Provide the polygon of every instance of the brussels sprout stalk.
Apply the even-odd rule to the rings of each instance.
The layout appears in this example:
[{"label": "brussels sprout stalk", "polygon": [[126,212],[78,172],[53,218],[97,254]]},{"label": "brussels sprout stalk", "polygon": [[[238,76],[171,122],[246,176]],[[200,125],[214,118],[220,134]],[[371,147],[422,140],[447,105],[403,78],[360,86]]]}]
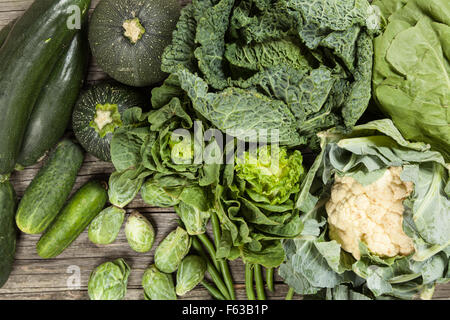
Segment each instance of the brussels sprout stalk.
[{"label": "brussels sprout stalk", "polygon": [[266,271],[266,284],[269,291],[273,292],[274,290],[274,268],[267,268]]},{"label": "brussels sprout stalk", "polygon": [[221,293],[226,299],[227,300],[231,300],[227,287],[226,287],[220,274],[208,258],[197,236],[196,236],[192,238],[192,245],[195,251],[201,256],[205,259],[207,266],[207,271],[210,275],[213,281],[214,282]]},{"label": "brussels sprout stalk", "polygon": [[257,264],[254,265],[255,281],[257,297],[258,300],[266,300],[266,297],[264,289],[264,284],[262,274],[262,270],[261,265]]},{"label": "brussels sprout stalk", "polygon": [[226,300],[225,298],[220,292],[217,288],[210,284],[205,280],[202,280],[201,283],[204,288],[207,289],[211,296],[218,300]]},{"label": "brussels sprout stalk", "polygon": [[[227,261],[224,259],[217,259],[219,260],[220,268],[226,284],[232,300],[235,300],[235,295],[233,282],[231,274],[228,265]],[[216,248],[219,248],[221,234],[219,221],[217,216],[214,210],[211,214],[211,222],[213,229],[214,239]]]},{"label": "brussels sprout stalk", "polygon": [[252,265],[250,263],[246,263],[245,266],[245,280],[246,292],[248,300],[256,300],[254,290],[254,282],[253,277],[254,279],[254,273],[252,269]]},{"label": "brussels sprout stalk", "polygon": [[287,294],[285,298],[285,300],[292,300],[293,297],[295,293],[294,289],[291,287],[290,286]]}]

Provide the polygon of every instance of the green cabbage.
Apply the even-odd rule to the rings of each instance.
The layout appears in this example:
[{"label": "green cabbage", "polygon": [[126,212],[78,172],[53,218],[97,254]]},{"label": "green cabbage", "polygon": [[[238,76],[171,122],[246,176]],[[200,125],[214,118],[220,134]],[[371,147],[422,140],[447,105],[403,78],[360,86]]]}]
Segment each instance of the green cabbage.
[{"label": "green cabbage", "polygon": [[[450,280],[448,269],[450,250],[450,168],[440,153],[430,150],[430,146],[423,143],[413,143],[404,139],[398,130],[388,118],[371,122],[355,127],[352,133],[348,135],[341,134],[334,129],[320,133],[322,150],[320,154],[304,179],[296,205],[301,212],[301,220],[305,226],[299,238],[282,242],[287,258],[278,271],[281,276],[297,293],[308,295],[328,293],[328,298],[333,298],[333,290],[342,285],[372,298],[381,299],[392,298],[409,299],[419,295],[423,298],[430,298],[437,283],[444,283]],[[337,242],[328,238],[327,215],[324,205],[328,201],[335,174],[350,175],[362,184],[378,179],[380,170],[393,166],[403,166],[401,180],[414,182],[414,191],[404,202],[403,230],[414,242],[415,251],[412,255],[389,258],[379,257],[370,252],[364,243],[360,242],[361,259],[357,261],[350,253],[345,252]]]},{"label": "green cabbage", "polygon": [[373,79],[374,97],[382,111],[392,118],[394,123],[406,139],[424,142],[431,144],[432,148],[442,153],[447,162],[450,161],[450,16],[450,2],[446,0],[378,0],[373,3],[380,8],[387,22],[387,26],[383,34],[374,39],[374,70]]},{"label": "green cabbage", "polygon": [[367,0],[195,0],[183,9],[173,37],[172,44],[167,47],[162,58],[162,71],[172,74],[162,87],[153,90],[152,104],[158,107],[168,102],[170,98],[184,93],[190,98],[193,109],[218,129],[242,140],[255,141],[257,137],[251,133],[255,130],[279,130],[279,136],[273,137],[283,145],[294,146],[311,142],[319,131],[333,127],[350,130],[366,109],[371,96],[372,58],[373,53],[372,36],[379,28],[373,22],[375,15]]}]

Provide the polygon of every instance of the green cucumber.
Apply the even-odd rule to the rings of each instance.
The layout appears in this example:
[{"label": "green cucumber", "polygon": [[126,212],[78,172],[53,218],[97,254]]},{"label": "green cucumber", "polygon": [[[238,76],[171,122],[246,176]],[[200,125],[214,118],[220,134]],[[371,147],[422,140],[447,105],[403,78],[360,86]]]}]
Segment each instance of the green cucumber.
[{"label": "green cucumber", "polygon": [[37,253],[43,258],[52,258],[57,256],[63,252],[86,228],[89,224],[101,211],[105,205],[108,198],[106,188],[106,183],[97,181],[90,181],[77,191],[46,231],[41,237],[37,244]]},{"label": "green cucumber", "polygon": [[16,244],[16,229],[14,221],[16,198],[14,190],[9,180],[0,183],[0,288],[5,284],[8,279],[13,266]]},{"label": "green cucumber", "polygon": [[13,172],[32,110],[54,66],[67,49],[78,30],[70,25],[72,9],[76,7],[80,8],[83,22],[90,4],[90,0],[36,0],[30,7],[15,23],[6,40],[0,49],[0,174],[7,174]]},{"label": "green cucumber", "polygon": [[42,233],[51,224],[66,202],[75,183],[77,174],[82,165],[84,156],[81,147],[66,139],[63,139],[52,152],[45,164],[40,170],[26,190],[24,195],[19,204],[16,216],[16,223],[20,230],[28,234],[35,234]]},{"label": "green cucumber", "polygon": [[89,54],[89,48],[83,32],[78,32],[67,51],[54,68],[33,109],[23,140],[20,152],[17,161],[18,167],[25,167],[33,165],[41,159],[49,149],[53,148],[63,135],[68,125],[71,118],[72,111],[84,81],[87,70]]},{"label": "green cucumber", "polygon": [[0,31],[0,47],[2,46],[10,32],[16,20],[13,20],[7,25],[3,27]]}]

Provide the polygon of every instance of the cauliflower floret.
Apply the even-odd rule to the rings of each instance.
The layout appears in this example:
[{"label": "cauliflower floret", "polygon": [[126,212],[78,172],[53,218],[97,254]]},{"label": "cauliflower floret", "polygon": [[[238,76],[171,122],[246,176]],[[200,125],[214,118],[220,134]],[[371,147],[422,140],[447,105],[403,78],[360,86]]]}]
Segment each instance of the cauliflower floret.
[{"label": "cauliflower floret", "polygon": [[367,244],[369,250],[380,257],[393,257],[399,255],[410,255],[414,250],[413,241],[404,232],[402,227],[404,207],[402,202],[413,192],[413,182],[403,182],[400,178],[402,167],[389,167],[381,178],[369,185],[363,186],[353,178],[348,176],[340,177],[336,175],[330,198],[326,205],[326,210],[328,215],[329,233],[330,238],[337,241],[345,251],[352,253],[356,259],[360,259],[359,241],[362,241]]}]

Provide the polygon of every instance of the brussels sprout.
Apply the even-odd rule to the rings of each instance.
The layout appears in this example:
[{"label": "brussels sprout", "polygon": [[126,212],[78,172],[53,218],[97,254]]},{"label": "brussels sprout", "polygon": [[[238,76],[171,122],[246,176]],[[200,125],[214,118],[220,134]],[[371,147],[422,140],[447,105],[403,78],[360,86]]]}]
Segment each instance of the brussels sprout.
[{"label": "brussels sprout", "polygon": [[179,267],[177,273],[176,282],[176,295],[182,296],[197,286],[204,278],[207,266],[205,260],[199,256],[195,255],[190,255],[184,258]]},{"label": "brussels sprout", "polygon": [[122,258],[113,261],[104,263],[99,266],[91,273],[88,285],[88,293],[91,300],[121,300],[126,296],[128,279],[130,272],[130,268]]},{"label": "brussels sprout", "polygon": [[89,227],[88,234],[90,241],[96,244],[106,245],[112,243],[116,238],[119,232],[125,217],[125,210],[114,206],[112,206],[103,210],[91,223]]},{"label": "brussels sprout", "polygon": [[151,223],[142,215],[138,211],[133,211],[129,217],[126,223],[125,230],[126,237],[129,244],[132,249],[137,252],[142,253],[148,252],[152,247],[154,242],[155,234],[154,229]]},{"label": "brussels sprout", "polygon": [[177,298],[173,281],[172,276],[163,272],[159,271],[155,265],[151,265],[144,273],[142,281],[142,285],[144,289],[145,300],[176,300]]},{"label": "brussels sprout", "polygon": [[183,259],[189,251],[191,244],[191,239],[186,231],[182,227],[177,227],[177,229],[171,232],[160,244],[157,248],[155,252],[154,258],[156,267],[163,272],[168,273],[175,272]]}]

